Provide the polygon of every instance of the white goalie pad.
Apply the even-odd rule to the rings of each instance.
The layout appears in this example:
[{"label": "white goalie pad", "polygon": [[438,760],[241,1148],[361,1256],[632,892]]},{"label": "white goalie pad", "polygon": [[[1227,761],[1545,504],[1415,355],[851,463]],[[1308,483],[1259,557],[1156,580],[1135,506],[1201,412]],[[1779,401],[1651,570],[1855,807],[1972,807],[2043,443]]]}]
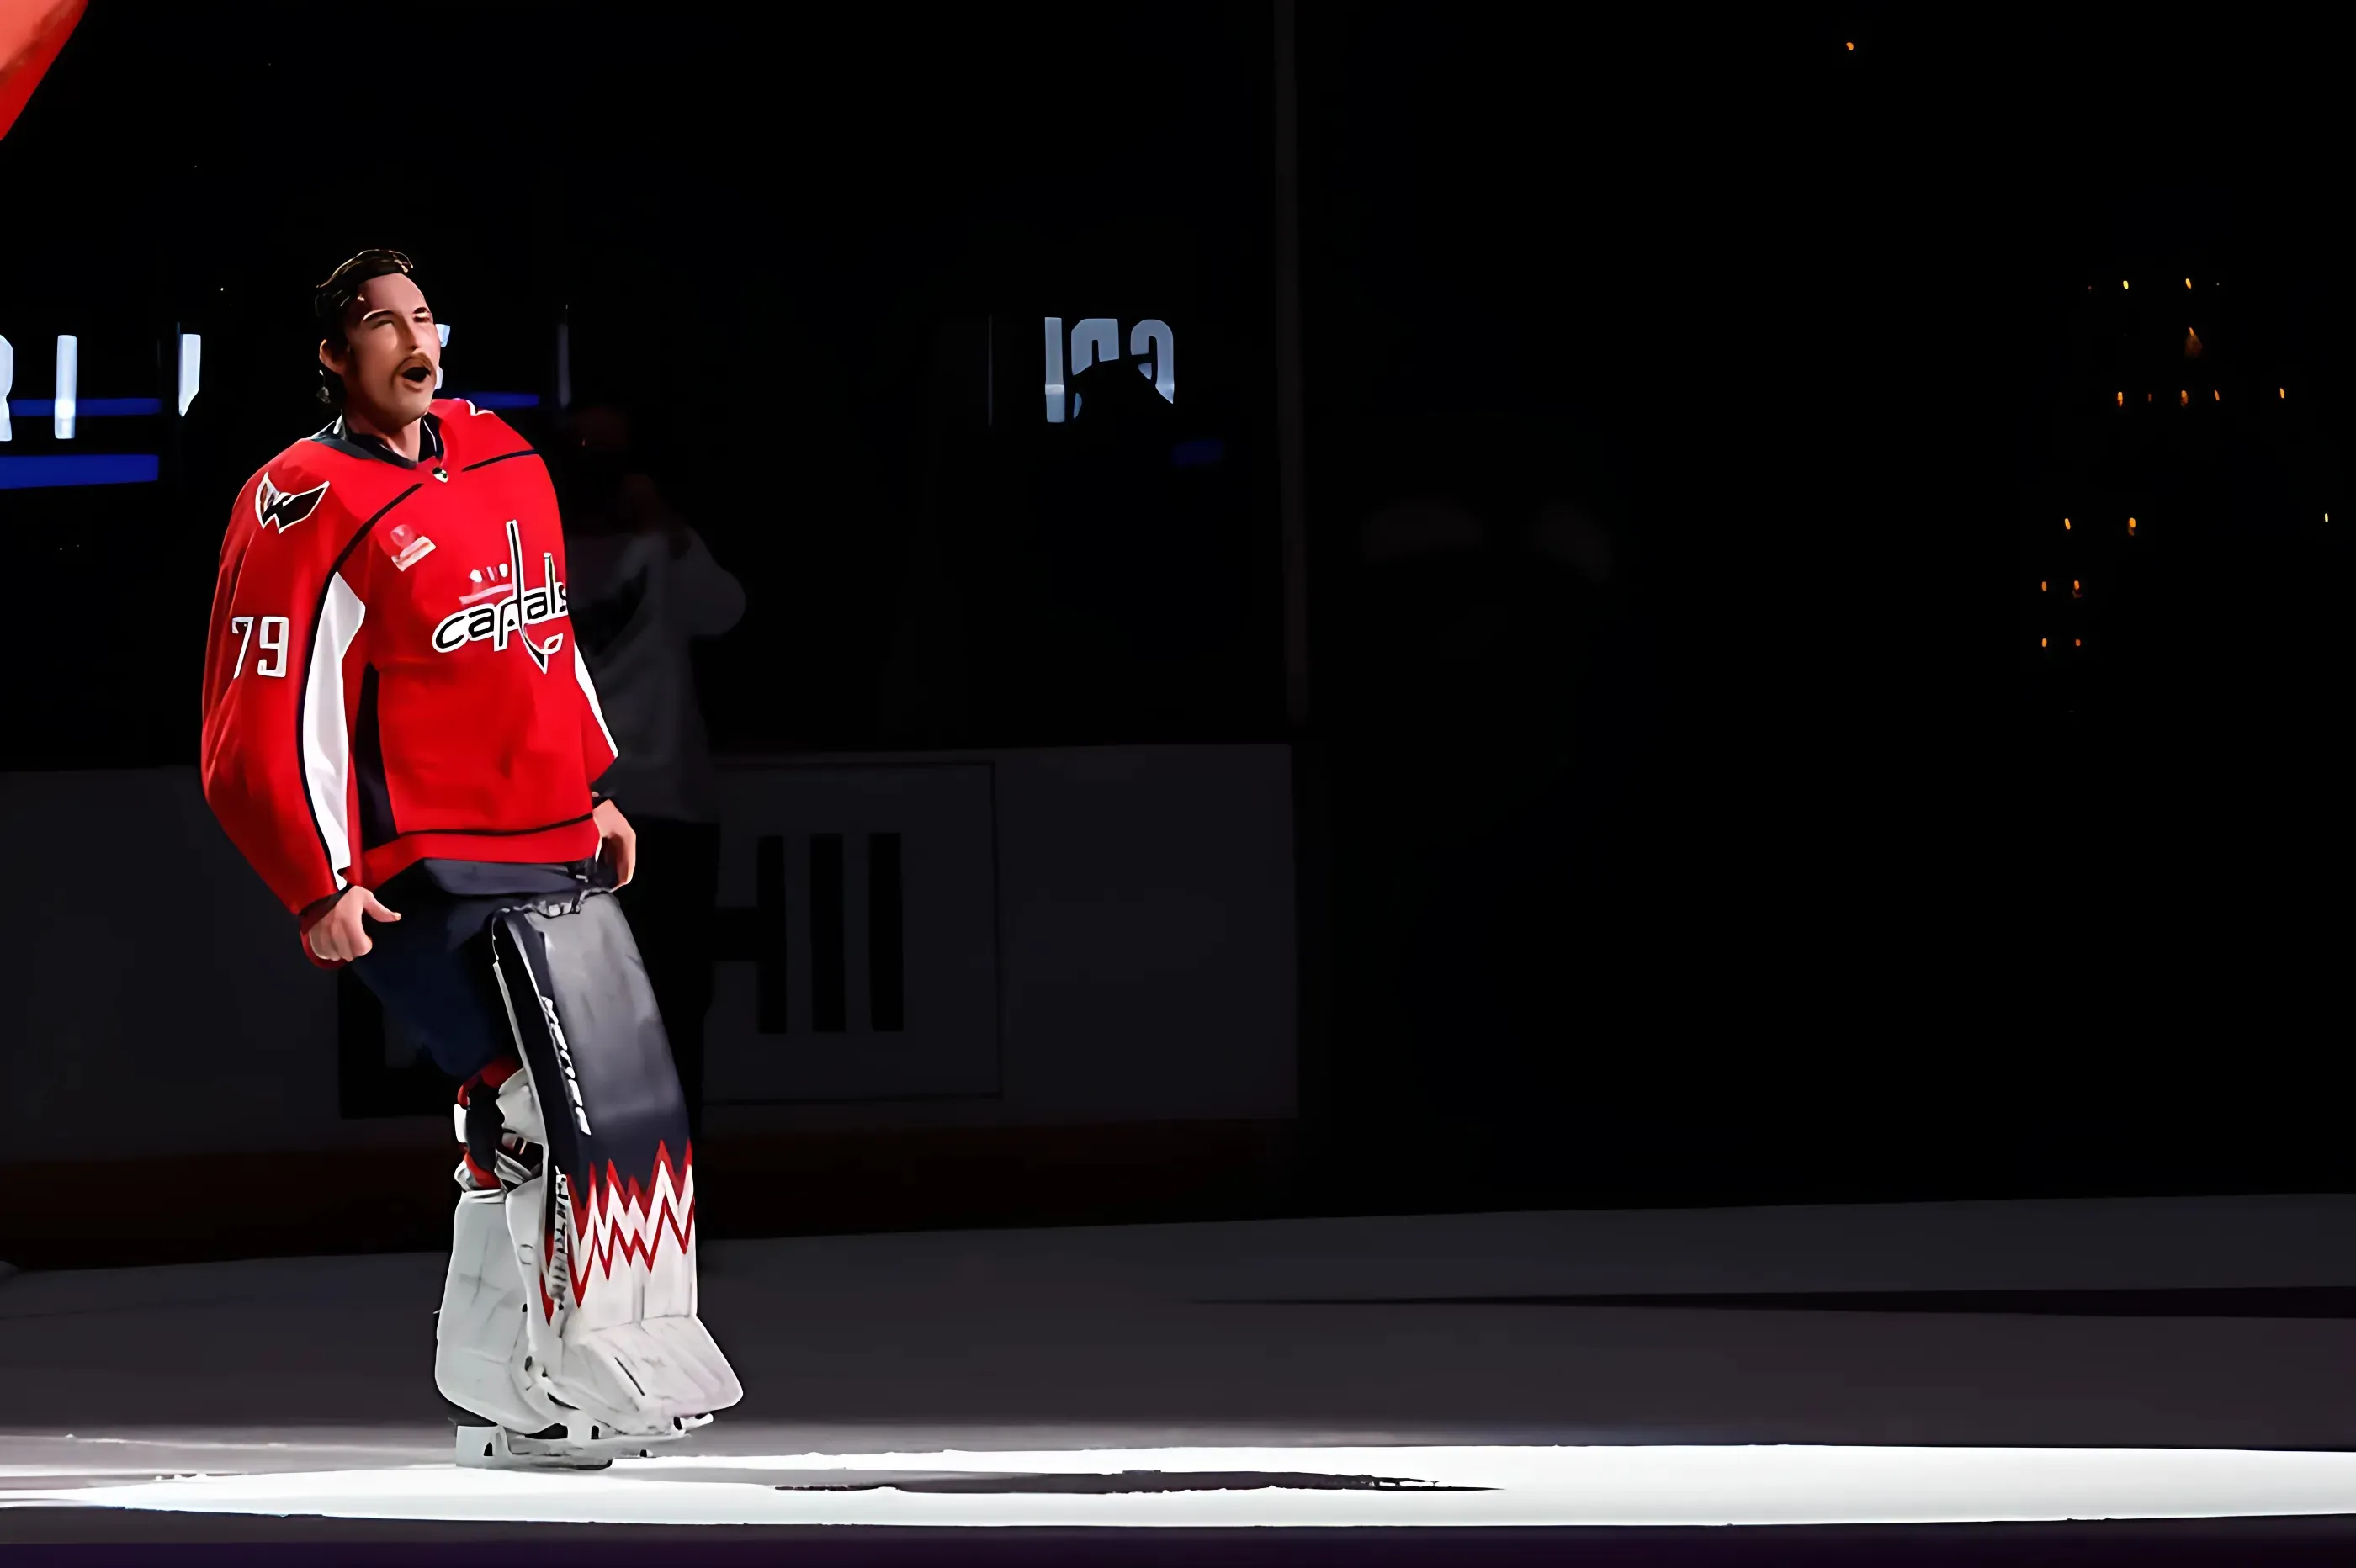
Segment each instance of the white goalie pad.
[{"label": "white goalie pad", "polygon": [[541,1393],[627,1435],[676,1435],[680,1423],[737,1403],[743,1389],[698,1314],[695,1168],[678,1080],[642,962],[618,905],[608,893],[592,891],[567,902],[544,901],[502,913],[492,923],[495,971],[525,1070],[500,1086],[499,1106],[506,1115],[511,1092],[537,1104],[533,1131],[546,1152],[539,1173],[506,1194],[508,1227],[524,1275],[531,1379]]},{"label": "white goalie pad", "polygon": [[561,1410],[539,1389],[528,1367],[530,1309],[507,1215],[505,1196],[496,1190],[462,1193],[455,1213],[452,1256],[436,1330],[435,1381],[445,1400],[510,1429],[534,1433],[563,1419]]},{"label": "white goalie pad", "polygon": [[[683,1256],[686,1268],[654,1269],[641,1248],[613,1247],[619,1268],[593,1262],[590,1290],[580,1292],[574,1271],[588,1253],[580,1228],[551,1193],[552,1179],[544,1173],[504,1194],[505,1232],[527,1309],[519,1315],[521,1341],[516,1361],[535,1395],[543,1402],[584,1413],[617,1435],[659,1436],[675,1435],[680,1419],[708,1414],[742,1399],[741,1384],[693,1310],[692,1238]],[[489,1416],[495,1413],[460,1399],[460,1404]],[[649,1312],[652,1307],[690,1309]]]}]

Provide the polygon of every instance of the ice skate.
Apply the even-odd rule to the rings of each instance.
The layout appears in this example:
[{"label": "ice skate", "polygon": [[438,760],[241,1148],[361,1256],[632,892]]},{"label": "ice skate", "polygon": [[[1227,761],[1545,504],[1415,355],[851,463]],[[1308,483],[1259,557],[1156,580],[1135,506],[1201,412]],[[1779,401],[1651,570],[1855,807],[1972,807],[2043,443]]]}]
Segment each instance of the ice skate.
[{"label": "ice skate", "polygon": [[658,1446],[674,1442],[712,1422],[711,1414],[671,1418],[666,1430],[623,1434],[584,1413],[570,1412],[564,1421],[529,1434],[502,1426],[457,1424],[454,1455],[459,1467],[502,1469],[601,1470],[617,1458],[651,1457]]}]

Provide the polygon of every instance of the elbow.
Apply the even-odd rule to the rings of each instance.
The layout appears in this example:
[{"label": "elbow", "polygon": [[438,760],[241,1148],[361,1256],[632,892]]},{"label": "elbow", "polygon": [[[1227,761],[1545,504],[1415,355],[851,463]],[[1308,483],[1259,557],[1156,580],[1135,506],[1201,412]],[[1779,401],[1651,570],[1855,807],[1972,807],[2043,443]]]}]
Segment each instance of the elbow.
[{"label": "elbow", "polygon": [[703,605],[691,629],[691,635],[701,637],[718,636],[731,631],[742,619],[747,605],[746,595],[742,586],[731,579],[724,589],[715,592]]},{"label": "elbow", "polygon": [[229,759],[209,752],[203,759],[199,770],[200,791],[208,806],[217,817],[227,819],[239,801],[248,793],[241,788],[237,771]]}]

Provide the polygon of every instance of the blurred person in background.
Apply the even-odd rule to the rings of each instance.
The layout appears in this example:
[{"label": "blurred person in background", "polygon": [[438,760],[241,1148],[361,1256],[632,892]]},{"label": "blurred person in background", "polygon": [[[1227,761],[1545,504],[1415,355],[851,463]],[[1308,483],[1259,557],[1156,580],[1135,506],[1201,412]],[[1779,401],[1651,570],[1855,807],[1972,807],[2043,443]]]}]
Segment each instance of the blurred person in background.
[{"label": "blurred person in background", "polygon": [[692,639],[722,635],[738,624],[745,608],[745,592],[666,499],[637,454],[629,415],[609,405],[578,409],[560,430],[555,464],[573,572],[571,613],[620,756],[600,781],[602,791],[627,809],[643,849],[639,876],[621,893],[666,1020],[694,1134],[701,1137],[705,1016],[712,1001],[720,844],[715,782],[691,653]]},{"label": "blurred person in background", "polygon": [[[1379,977],[1358,1034],[1411,1115],[1413,1157],[1467,1178],[1522,1179],[1548,1170],[1564,1104],[1596,1090],[1589,1048],[1612,1014],[1608,995],[1623,960],[1611,865],[1627,837],[1630,794],[1645,750],[1652,699],[1647,640],[1610,531],[1593,512],[1560,498],[1488,505],[1440,491],[1405,496],[1367,517],[1359,528],[1349,609],[1352,676],[1336,715],[1354,779],[1346,807],[1354,837],[1365,846],[1350,910],[1365,973]],[[1494,1106],[1515,1107],[1501,1125]]]}]

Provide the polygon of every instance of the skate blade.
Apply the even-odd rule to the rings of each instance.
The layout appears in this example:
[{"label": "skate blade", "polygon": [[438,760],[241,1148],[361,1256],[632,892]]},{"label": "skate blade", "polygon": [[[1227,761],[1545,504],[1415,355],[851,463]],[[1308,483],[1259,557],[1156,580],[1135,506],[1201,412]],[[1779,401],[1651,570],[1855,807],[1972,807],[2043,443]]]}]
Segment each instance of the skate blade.
[{"label": "skate blade", "polygon": [[565,1424],[568,1430],[560,1435],[553,1428],[534,1435],[501,1426],[459,1424],[455,1431],[454,1457],[462,1468],[602,1470],[617,1458],[651,1457],[655,1447],[675,1442],[712,1424],[712,1413],[670,1417],[660,1431],[621,1434],[597,1419],[573,1411]]}]

